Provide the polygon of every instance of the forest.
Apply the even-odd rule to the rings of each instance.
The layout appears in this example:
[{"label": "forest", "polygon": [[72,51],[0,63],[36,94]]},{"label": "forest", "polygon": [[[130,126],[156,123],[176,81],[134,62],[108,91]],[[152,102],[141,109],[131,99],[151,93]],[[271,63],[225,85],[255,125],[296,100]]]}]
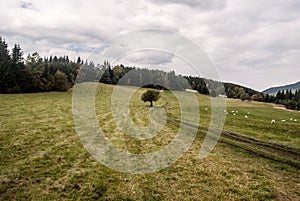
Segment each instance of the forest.
[{"label": "forest", "polygon": [[[74,61],[70,60],[68,56],[59,56],[41,57],[37,52],[28,55],[24,58],[23,52],[19,44],[15,44],[10,52],[8,49],[8,45],[3,38],[0,37],[0,93],[29,93],[55,91],[66,91],[72,87],[77,82],[99,82],[109,84],[117,84],[175,90],[184,90],[190,88],[199,92],[199,93],[209,95],[215,97],[219,95],[225,95],[229,98],[240,99],[244,101],[257,101],[271,103],[282,104],[289,109],[300,110],[300,88],[294,92],[290,90],[280,91],[275,95],[265,94],[246,87],[230,83],[224,83],[208,79],[195,76],[186,76],[178,75],[173,71],[168,72],[159,70],[155,70],[119,65],[112,66],[108,61],[104,61],[103,64],[95,64],[91,61],[84,60],[79,57]],[[76,79],[78,72],[82,74],[78,77],[85,80]]]}]

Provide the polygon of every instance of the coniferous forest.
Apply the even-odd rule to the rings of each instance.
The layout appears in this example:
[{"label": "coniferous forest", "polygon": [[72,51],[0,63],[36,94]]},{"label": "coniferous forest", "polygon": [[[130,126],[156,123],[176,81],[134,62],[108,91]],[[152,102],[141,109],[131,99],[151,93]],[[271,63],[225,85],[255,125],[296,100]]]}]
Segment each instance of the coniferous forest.
[{"label": "coniferous forest", "polygon": [[[168,72],[157,70],[153,70],[131,67],[126,67],[122,65],[111,66],[108,61],[104,61],[104,63],[95,65],[92,61],[88,62],[83,60],[79,57],[74,61],[70,60],[68,56],[59,56],[41,57],[37,52],[28,55],[25,59],[20,45],[15,44],[10,52],[8,46],[4,39],[0,37],[0,93],[27,93],[57,91],[66,91],[74,85],[76,76],[79,71],[85,74],[86,81],[91,81],[109,84],[118,84],[136,86],[143,86],[153,88],[166,88],[174,90],[183,90],[190,88],[197,91],[202,94],[213,96],[218,96],[222,91],[217,87],[224,84],[225,92],[227,97],[244,100],[249,100],[272,103],[282,104],[289,109],[300,110],[300,88],[294,92],[290,90],[280,91],[275,95],[271,95],[262,93],[249,88],[231,83],[224,83],[203,78],[194,76],[186,76],[176,75],[174,71]],[[99,73],[102,75],[99,81]],[[145,85],[143,83],[152,83]],[[154,83],[163,83],[155,85]]]}]

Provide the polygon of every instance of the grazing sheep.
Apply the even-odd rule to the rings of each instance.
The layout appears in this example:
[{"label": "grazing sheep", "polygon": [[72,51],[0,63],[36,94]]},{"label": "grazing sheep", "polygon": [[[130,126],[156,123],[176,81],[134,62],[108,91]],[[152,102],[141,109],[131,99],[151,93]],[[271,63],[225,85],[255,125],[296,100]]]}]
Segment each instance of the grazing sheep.
[{"label": "grazing sheep", "polygon": [[250,113],[251,112],[246,113],[249,115]]},{"label": "grazing sheep", "polygon": [[286,120],[281,120],[281,122],[286,122]]},{"label": "grazing sheep", "polygon": [[295,122],[297,122],[297,119],[294,119]]},{"label": "grazing sheep", "polygon": [[231,111],[233,113],[236,111]]},{"label": "grazing sheep", "polygon": [[273,118],[271,121],[271,124],[275,124],[275,120]]},{"label": "grazing sheep", "polygon": [[248,117],[246,114],[245,116],[246,120]]},{"label": "grazing sheep", "polygon": [[293,118],[290,118],[290,121],[293,121]]},{"label": "grazing sheep", "polygon": [[235,112],[233,115],[236,116]]},{"label": "grazing sheep", "polygon": [[205,108],[206,112],[208,109],[209,108]]}]

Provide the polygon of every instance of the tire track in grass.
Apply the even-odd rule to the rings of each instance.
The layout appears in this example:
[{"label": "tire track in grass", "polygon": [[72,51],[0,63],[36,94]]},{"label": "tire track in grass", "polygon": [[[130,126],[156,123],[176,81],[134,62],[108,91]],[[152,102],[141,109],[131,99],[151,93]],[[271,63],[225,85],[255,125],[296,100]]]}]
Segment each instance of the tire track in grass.
[{"label": "tire track in grass", "polygon": [[273,161],[277,162],[294,167],[300,170],[300,152],[297,148],[293,148],[289,147],[279,144],[267,142],[259,139],[256,139],[244,136],[243,135],[226,131],[223,131],[220,140],[220,142],[231,146],[249,154],[253,155]]},{"label": "tire track in grass", "polygon": [[300,150],[296,148],[293,148],[289,147],[279,144],[268,142],[262,140],[258,140],[253,138],[244,136],[240,134],[233,133],[228,131],[223,131],[222,135],[226,138],[234,141],[238,141],[242,143],[249,144],[250,144],[256,147],[259,147],[272,154],[274,151],[275,149],[277,154],[278,155],[288,158],[292,160],[300,161]]},{"label": "tire track in grass", "polygon": [[[221,137],[218,141],[225,144],[238,149],[249,154],[270,160],[276,162],[291,166],[299,170],[300,170],[300,149],[296,148],[289,147],[281,144],[268,142],[255,138],[245,136],[240,134],[227,131],[222,131]],[[186,126],[195,127],[199,127],[186,122],[180,122]],[[172,117],[171,122],[178,123],[179,121]],[[202,126],[199,126],[200,129],[208,129]]]},{"label": "tire track in grass", "polygon": [[276,162],[291,166],[300,170],[300,161],[290,159],[282,157],[277,155],[277,153],[270,154],[270,152],[266,152],[265,150],[261,149],[257,149],[256,147],[252,146],[248,146],[245,144],[239,144],[238,142],[226,139],[222,138],[224,139],[220,139],[220,142],[228,145],[238,149],[246,153],[263,158]]}]

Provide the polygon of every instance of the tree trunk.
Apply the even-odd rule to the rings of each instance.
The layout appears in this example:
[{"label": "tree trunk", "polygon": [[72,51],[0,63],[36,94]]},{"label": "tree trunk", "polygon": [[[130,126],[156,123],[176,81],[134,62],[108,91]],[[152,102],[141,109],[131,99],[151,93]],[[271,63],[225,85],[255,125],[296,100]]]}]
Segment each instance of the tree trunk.
[{"label": "tree trunk", "polygon": [[154,102],[150,101],[150,107],[153,107],[153,103]]}]

